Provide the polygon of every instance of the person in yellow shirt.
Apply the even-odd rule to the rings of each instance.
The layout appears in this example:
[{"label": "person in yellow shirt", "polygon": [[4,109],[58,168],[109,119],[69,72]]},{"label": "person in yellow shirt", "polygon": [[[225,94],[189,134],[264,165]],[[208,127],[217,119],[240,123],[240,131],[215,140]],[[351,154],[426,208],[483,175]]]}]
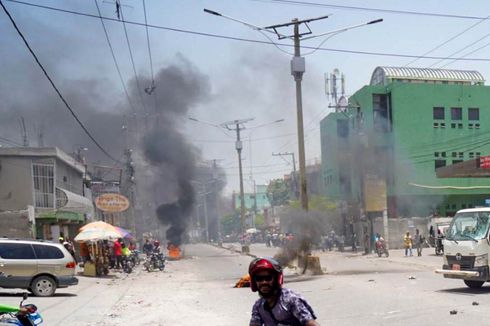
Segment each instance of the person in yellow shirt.
[{"label": "person in yellow shirt", "polygon": [[404,244],[405,252],[405,256],[408,256],[408,253],[411,257],[412,255],[412,238],[409,231],[407,231],[404,237]]}]

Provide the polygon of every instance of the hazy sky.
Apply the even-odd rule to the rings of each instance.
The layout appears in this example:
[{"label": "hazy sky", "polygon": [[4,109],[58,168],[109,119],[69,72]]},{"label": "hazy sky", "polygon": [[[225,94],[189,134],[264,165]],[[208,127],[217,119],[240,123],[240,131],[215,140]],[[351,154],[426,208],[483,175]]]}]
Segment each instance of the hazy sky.
[{"label": "hazy sky", "polygon": [[[270,42],[262,34],[241,24],[204,13],[204,7],[258,26],[264,26],[287,22],[296,17],[300,19],[331,15],[328,19],[310,23],[313,33],[318,34],[380,18],[385,22],[348,31],[328,39],[318,51],[306,56],[306,72],[304,76],[303,89],[307,162],[313,162],[320,157],[319,121],[331,111],[324,89],[324,74],[338,68],[346,77],[346,90],[349,95],[368,83],[376,66],[404,66],[414,59],[394,56],[357,54],[333,51],[342,50],[410,55],[421,55],[456,36],[462,34],[432,52],[428,56],[447,57],[462,49],[456,56],[466,57],[484,59],[488,61],[456,61],[445,68],[478,70],[487,78],[490,74],[489,22],[485,19],[490,7],[489,1],[472,1],[470,6],[464,1],[423,1],[298,1],[211,0],[145,0],[147,19],[150,25],[229,37]],[[293,48],[261,44],[179,32],[158,28],[149,28],[149,35],[154,74],[171,66],[187,66],[206,83],[206,95],[192,101],[186,114],[179,118],[178,127],[189,141],[201,150],[204,160],[218,159],[228,176],[227,192],[238,189],[238,165],[233,133],[213,126],[233,119],[254,118],[246,127],[259,126],[280,119],[285,122],[243,130],[242,137],[244,142],[243,157],[246,190],[251,190],[250,171],[259,185],[293,170],[288,158],[271,157],[272,152],[297,152],[295,90],[289,64]],[[39,8],[2,0],[37,55],[81,119],[113,156],[120,157],[124,133],[121,127],[130,107],[119,78],[99,19]],[[0,11],[0,136],[17,142],[21,141],[18,119],[22,116],[26,119],[32,144],[36,144],[36,135],[42,130],[46,145],[57,145],[70,152],[83,143],[97,160],[103,157],[66,112],[4,13]],[[138,115],[145,112],[138,92],[122,22],[106,21],[107,32],[132,102]],[[151,78],[146,31],[144,27],[126,24],[141,89],[149,86]],[[98,13],[94,0],[32,0],[26,2],[94,15]],[[139,0],[121,0],[124,19],[130,22],[144,23],[143,1]],[[463,16],[468,17],[453,17],[360,10],[316,5],[322,4]],[[103,17],[117,18],[115,2],[98,0]],[[185,97],[186,93],[175,89],[168,81],[163,85],[155,84],[157,93]],[[440,61],[433,59],[420,59],[409,66],[427,67]],[[326,38],[320,37],[301,43],[315,48]],[[141,123],[130,132],[141,134],[145,132],[144,127]],[[142,92],[146,106],[152,97]],[[190,121],[186,117],[192,117],[209,124]],[[272,39],[286,45],[292,41]],[[291,35],[290,27],[280,31]],[[434,67],[451,62],[446,60]]]}]

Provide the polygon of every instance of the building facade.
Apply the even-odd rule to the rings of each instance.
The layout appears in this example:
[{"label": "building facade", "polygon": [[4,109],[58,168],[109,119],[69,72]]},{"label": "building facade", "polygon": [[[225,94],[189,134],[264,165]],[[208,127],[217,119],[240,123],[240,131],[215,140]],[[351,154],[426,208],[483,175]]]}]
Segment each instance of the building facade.
[{"label": "building facade", "polygon": [[490,154],[490,141],[486,140],[490,130],[490,87],[484,85],[484,78],[476,71],[383,67],[377,67],[373,73],[370,85],[364,87],[350,97],[348,108],[330,114],[321,121],[322,175],[326,195],[343,203],[343,212],[354,219],[371,215],[382,216],[384,210],[391,217],[427,216],[431,215],[450,216],[460,209],[482,205],[490,196],[486,179],[464,178],[437,178],[435,169]]},{"label": "building facade", "polygon": [[[85,167],[70,156],[57,148],[0,148],[0,213],[9,214],[10,220],[0,217],[2,225],[10,230],[6,236],[21,236],[55,240],[62,235],[66,237],[73,238],[76,234],[80,225],[93,216],[93,206],[90,191],[85,185]],[[25,229],[26,215],[28,219],[29,230],[15,229],[16,223],[21,223]]]}]

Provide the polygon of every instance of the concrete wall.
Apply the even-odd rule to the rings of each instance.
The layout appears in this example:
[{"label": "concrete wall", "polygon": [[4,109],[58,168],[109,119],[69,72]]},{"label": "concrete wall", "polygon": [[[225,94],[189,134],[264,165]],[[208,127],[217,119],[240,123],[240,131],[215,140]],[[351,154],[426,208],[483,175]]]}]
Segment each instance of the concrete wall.
[{"label": "concrete wall", "polygon": [[0,237],[6,236],[12,238],[34,238],[30,222],[29,222],[27,210],[15,211],[0,212]]},{"label": "concrete wall", "polygon": [[[427,238],[429,230],[430,218],[418,217],[408,218],[388,219],[388,233],[389,249],[399,249],[403,248],[403,237],[408,230],[412,236],[415,234],[415,230],[418,229],[423,236]],[[374,219],[373,224],[373,229],[374,233],[380,233],[384,237],[383,219],[380,217]]]},{"label": "concrete wall", "polygon": [[79,195],[83,195],[82,185],[83,179],[82,173],[78,171],[69,166],[61,160],[56,160],[56,186],[67,190]]},{"label": "concrete wall", "polygon": [[33,186],[32,173],[31,158],[11,157],[2,157],[0,160],[0,212],[12,210],[13,211],[25,209],[27,205],[33,205]]}]

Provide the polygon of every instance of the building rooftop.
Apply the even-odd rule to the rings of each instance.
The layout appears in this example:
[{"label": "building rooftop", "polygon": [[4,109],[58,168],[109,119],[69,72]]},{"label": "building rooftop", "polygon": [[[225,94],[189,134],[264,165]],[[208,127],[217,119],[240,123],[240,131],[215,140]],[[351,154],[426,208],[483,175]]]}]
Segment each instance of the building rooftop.
[{"label": "building rooftop", "polygon": [[73,168],[77,170],[81,173],[84,173],[85,170],[83,164],[77,161],[72,157],[58,148],[56,147],[0,147],[0,157],[14,156],[27,157],[53,157],[57,158]]},{"label": "building rooftop", "polygon": [[482,75],[478,71],[470,70],[454,70],[444,69],[422,68],[400,67],[385,67],[379,66],[374,71],[372,75],[370,85],[385,85],[393,81],[410,82],[430,82],[435,83],[458,84],[483,85],[485,81]]}]

